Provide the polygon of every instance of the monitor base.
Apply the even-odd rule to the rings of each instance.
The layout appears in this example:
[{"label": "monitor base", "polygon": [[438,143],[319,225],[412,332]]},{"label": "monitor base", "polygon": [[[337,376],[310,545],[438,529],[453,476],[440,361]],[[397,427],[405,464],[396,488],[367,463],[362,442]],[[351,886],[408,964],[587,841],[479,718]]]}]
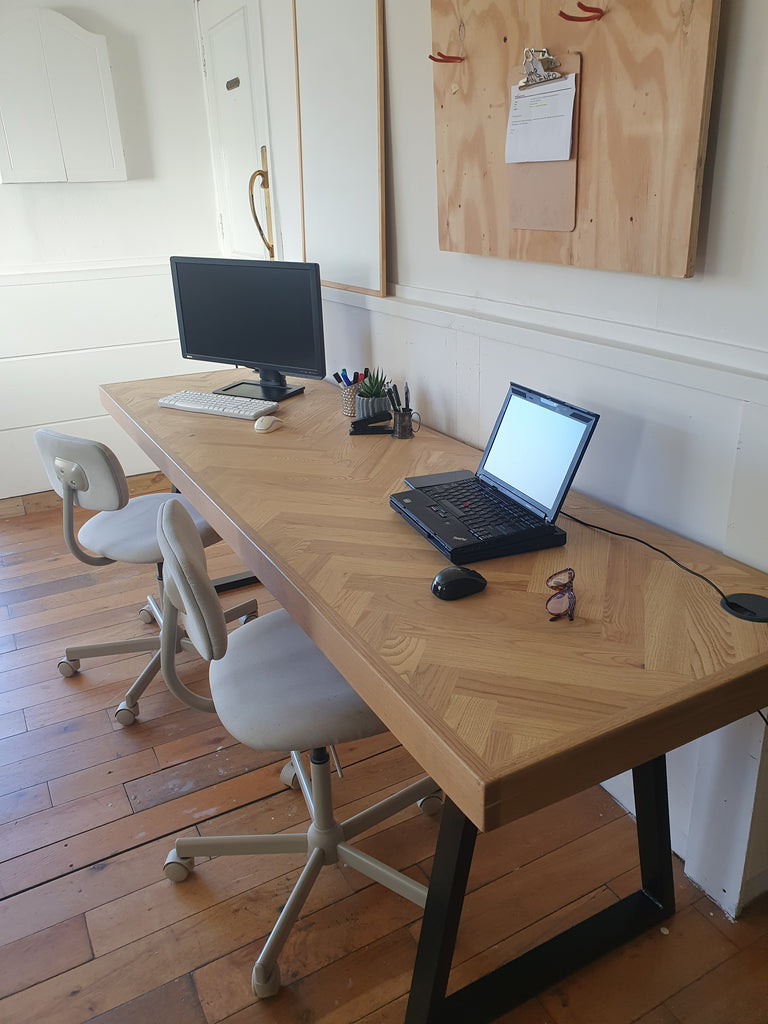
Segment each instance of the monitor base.
[{"label": "monitor base", "polygon": [[290,397],[303,393],[305,389],[304,386],[290,385],[265,384],[251,381],[243,380],[215,390],[213,393],[224,394],[252,399],[258,399],[267,401],[280,402]]}]

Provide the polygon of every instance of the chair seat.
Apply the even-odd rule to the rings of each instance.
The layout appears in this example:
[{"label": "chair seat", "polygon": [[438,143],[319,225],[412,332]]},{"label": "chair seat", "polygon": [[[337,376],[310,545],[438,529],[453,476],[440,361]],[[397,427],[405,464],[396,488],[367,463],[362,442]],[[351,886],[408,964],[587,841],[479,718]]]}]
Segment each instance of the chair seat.
[{"label": "chair seat", "polygon": [[85,523],[78,533],[78,541],[93,553],[121,562],[139,564],[154,564],[162,562],[162,555],[157,541],[156,528],[159,507],[171,498],[181,502],[191,516],[204,546],[208,546],[219,541],[218,535],[180,494],[160,493],[135,496],[122,508],[115,511],[100,512]]},{"label": "chair seat", "polygon": [[255,750],[302,750],[347,742],[384,732],[384,725],[284,610],[280,609],[243,625],[229,634],[226,655],[210,664],[211,693],[222,724],[234,737]]}]

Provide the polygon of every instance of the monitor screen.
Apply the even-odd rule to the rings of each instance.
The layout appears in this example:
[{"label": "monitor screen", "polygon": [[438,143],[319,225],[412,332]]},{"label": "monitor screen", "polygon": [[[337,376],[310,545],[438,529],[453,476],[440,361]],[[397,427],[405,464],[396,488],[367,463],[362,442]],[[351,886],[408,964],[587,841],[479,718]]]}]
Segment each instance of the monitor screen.
[{"label": "monitor screen", "polygon": [[182,354],[184,358],[224,363],[254,369],[260,378],[242,381],[218,390],[231,394],[279,401],[304,389],[286,383],[285,376],[319,379],[325,377],[325,363],[320,274],[318,264],[217,258],[171,257],[170,261]]}]

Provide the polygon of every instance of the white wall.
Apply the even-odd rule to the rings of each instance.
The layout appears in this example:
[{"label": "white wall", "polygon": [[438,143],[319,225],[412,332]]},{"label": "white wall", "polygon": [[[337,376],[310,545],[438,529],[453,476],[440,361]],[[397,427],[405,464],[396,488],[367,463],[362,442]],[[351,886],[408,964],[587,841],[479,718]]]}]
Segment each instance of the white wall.
[{"label": "white wall", "polygon": [[[92,0],[72,6],[40,0],[89,30],[107,36],[128,175],[127,182],[0,185],[0,376],[3,399],[0,403],[1,497],[34,492],[48,487],[30,438],[39,424],[103,439],[115,448],[129,473],[149,470],[152,464],[108,421],[97,399],[97,385],[104,382],[195,369],[181,360],[168,264],[170,254],[204,254],[218,251],[212,176],[192,0]],[[20,0],[0,0],[0,16],[28,4]]]},{"label": "white wall", "polygon": [[[735,0],[724,7],[706,174],[699,253],[694,279],[679,281],[439,252],[438,241],[429,3],[386,0],[386,31],[389,134],[390,298],[379,300],[340,293],[326,296],[326,331],[329,365],[381,365],[396,378],[408,378],[414,403],[429,423],[482,447],[509,381],[518,380],[601,412],[602,420],[576,479],[578,488],[768,571],[764,523],[768,497],[768,341],[763,310],[768,267],[768,187],[764,172],[768,157],[768,68],[760,53],[766,26],[764,0]],[[750,823],[768,815],[768,768],[763,723],[756,715],[669,757],[673,837],[692,875],[730,914],[768,884],[768,852]],[[629,806],[633,800],[626,776],[608,785]]]}]

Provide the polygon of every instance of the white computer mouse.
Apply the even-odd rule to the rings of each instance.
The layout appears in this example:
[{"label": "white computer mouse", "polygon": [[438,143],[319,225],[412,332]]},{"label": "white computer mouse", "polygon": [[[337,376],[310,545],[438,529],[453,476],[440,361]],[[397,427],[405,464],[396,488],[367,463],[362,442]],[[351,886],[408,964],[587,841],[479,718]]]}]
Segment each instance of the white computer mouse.
[{"label": "white computer mouse", "polygon": [[278,429],[283,426],[283,421],[276,417],[269,415],[258,418],[254,423],[254,429],[258,432],[270,432]]}]

